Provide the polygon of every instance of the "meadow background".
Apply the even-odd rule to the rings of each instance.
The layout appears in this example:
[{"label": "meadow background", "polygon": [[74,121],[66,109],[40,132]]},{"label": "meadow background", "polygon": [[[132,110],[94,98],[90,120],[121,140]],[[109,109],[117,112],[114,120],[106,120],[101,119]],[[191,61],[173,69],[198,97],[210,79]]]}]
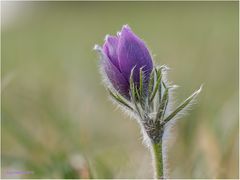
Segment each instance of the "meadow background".
[{"label": "meadow background", "polygon": [[[152,178],[151,156],[147,149],[143,146],[138,124],[120,111],[109,101],[107,92],[102,85],[101,78],[98,71],[98,58],[93,49],[94,44],[102,44],[106,34],[114,34],[121,29],[122,24],[129,24],[135,33],[145,40],[149,47],[157,64],[166,64],[172,69],[169,73],[169,80],[180,86],[175,95],[179,103],[203,83],[204,87],[197,104],[193,107],[191,112],[177,123],[172,132],[176,138],[169,141],[168,161],[171,178],[239,178],[239,123],[238,118],[239,100],[238,91],[238,2],[2,2],[1,63],[1,164],[1,177],[6,178],[20,177],[25,178]],[[15,171],[27,171],[31,173],[23,175],[11,173]]]}]

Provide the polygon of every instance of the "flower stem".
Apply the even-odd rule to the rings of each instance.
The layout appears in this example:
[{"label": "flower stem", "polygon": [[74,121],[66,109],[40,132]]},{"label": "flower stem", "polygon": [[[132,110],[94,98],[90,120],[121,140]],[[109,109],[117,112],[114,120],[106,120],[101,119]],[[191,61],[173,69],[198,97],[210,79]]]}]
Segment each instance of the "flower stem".
[{"label": "flower stem", "polygon": [[155,179],[163,179],[163,166],[162,151],[162,142],[158,142],[160,143],[153,143],[152,146],[153,150],[152,148],[152,153],[154,164],[155,175]]}]

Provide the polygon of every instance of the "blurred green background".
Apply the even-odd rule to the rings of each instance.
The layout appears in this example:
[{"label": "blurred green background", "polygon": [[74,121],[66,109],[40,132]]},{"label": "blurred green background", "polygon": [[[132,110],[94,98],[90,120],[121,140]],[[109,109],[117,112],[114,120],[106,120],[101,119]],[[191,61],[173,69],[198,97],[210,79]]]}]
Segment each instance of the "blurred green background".
[{"label": "blurred green background", "polygon": [[[180,86],[175,95],[178,103],[185,98],[203,83],[204,88],[197,103],[189,114],[180,119],[172,131],[172,137],[168,141],[168,161],[170,178],[238,178],[239,141],[238,102],[238,2],[57,2],[2,2],[2,9],[1,56],[2,60],[1,77],[2,82],[1,135],[1,153],[2,177],[7,178],[17,177],[26,178],[152,178],[152,167],[150,154],[147,148],[142,145],[142,139],[137,122],[125,115],[110,102],[98,71],[98,58],[93,49],[94,44],[102,44],[106,34],[114,34],[121,29],[122,24],[129,24],[135,33],[145,40],[151,50],[156,64],[166,64],[172,69],[169,73],[169,80]],[[14,174],[14,171],[29,171],[29,174]]]}]

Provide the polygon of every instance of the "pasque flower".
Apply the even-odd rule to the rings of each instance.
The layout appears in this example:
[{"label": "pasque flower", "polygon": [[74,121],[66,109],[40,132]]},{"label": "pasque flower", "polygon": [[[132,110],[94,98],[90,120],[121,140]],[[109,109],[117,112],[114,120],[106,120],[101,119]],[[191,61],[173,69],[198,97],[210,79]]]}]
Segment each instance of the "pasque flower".
[{"label": "pasque flower", "polygon": [[114,36],[106,35],[105,42],[102,48],[102,52],[104,56],[101,63],[105,72],[113,87],[123,96],[129,99],[130,95],[129,96],[130,84],[130,77],[131,71],[134,67],[133,78],[134,84],[139,87],[139,77],[140,69],[142,68],[144,80],[144,89],[146,94],[146,87],[148,83],[150,74],[153,68],[153,64],[151,56],[145,44],[139,37],[134,34],[128,25],[124,25],[121,32]]},{"label": "pasque flower", "polygon": [[167,156],[162,151],[162,147],[163,135],[169,122],[177,122],[175,120],[180,117],[178,115],[186,110],[201,91],[201,88],[195,92],[181,103],[175,110],[172,110],[169,105],[174,98],[171,92],[176,86],[167,82],[166,74],[168,69],[166,66],[153,66],[152,58],[144,42],[137,36],[133,33],[129,26],[126,25],[122,27],[122,31],[115,36],[106,36],[105,41],[102,47],[95,45],[95,49],[99,52],[101,57],[100,66],[102,70],[104,79],[108,79],[105,83],[113,100],[130,113],[134,115],[140,125],[146,143],[150,148],[154,163],[155,178],[167,178],[167,170],[166,170],[163,156]]}]

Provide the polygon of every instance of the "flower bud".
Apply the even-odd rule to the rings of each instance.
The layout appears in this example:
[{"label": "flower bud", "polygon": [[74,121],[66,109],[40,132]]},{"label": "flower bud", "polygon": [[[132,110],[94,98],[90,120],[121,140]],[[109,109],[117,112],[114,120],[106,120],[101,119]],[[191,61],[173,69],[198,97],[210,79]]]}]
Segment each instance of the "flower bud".
[{"label": "flower bud", "polygon": [[142,67],[143,75],[143,80],[144,84],[143,85],[145,93],[146,94],[150,74],[153,68],[153,64],[151,56],[144,42],[137,36],[133,33],[129,26],[125,25],[117,36],[106,36],[105,42],[102,48],[102,52],[105,58],[103,58],[102,63],[103,68],[108,78],[112,85],[120,94],[130,100],[129,90],[130,92],[130,87],[129,83],[130,79],[131,71],[134,67],[133,77],[134,83],[138,88],[139,84],[139,76],[140,70]]}]

